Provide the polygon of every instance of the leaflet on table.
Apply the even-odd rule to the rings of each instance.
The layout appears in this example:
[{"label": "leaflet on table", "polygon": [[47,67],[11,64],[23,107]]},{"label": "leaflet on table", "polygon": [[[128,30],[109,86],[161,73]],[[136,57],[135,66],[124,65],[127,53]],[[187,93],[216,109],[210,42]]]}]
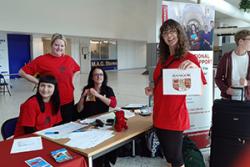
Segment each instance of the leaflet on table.
[{"label": "leaflet on table", "polygon": [[132,103],[127,105],[121,108],[126,109],[139,109],[147,106],[148,105],[144,104],[134,103],[134,104]]},{"label": "leaflet on table", "polygon": [[65,143],[65,145],[72,147],[76,147],[81,149],[85,149],[89,148],[94,147],[97,145],[114,136],[113,132],[114,131],[110,130],[92,129],[87,131],[81,132],[77,132],[69,134],[68,138],[70,138],[69,142]]},{"label": "leaflet on table", "polygon": [[69,153],[65,148],[60,148],[62,149],[56,150],[51,152],[52,157],[56,160],[55,161],[60,163],[66,161],[70,160],[71,158],[72,160],[72,157]]},{"label": "leaflet on table", "polygon": [[26,137],[28,138],[24,138],[14,139],[13,144],[11,149],[11,153],[17,153],[31,151],[44,149],[43,148],[41,137]]},{"label": "leaflet on table", "polygon": [[31,167],[54,167],[46,161],[41,157],[36,157],[25,161],[25,163]]},{"label": "leaflet on table", "polygon": [[201,95],[202,90],[201,71],[199,68],[195,68],[191,69],[187,69],[185,70],[179,69],[164,69],[163,72],[163,94],[166,95]]},{"label": "leaflet on table", "polygon": [[36,132],[36,134],[48,137],[49,138],[56,139],[63,138],[67,138],[68,134],[72,132],[87,126],[88,125],[84,125],[76,122],[71,122],[69,123],[68,123],[61,125],[53,127]]}]

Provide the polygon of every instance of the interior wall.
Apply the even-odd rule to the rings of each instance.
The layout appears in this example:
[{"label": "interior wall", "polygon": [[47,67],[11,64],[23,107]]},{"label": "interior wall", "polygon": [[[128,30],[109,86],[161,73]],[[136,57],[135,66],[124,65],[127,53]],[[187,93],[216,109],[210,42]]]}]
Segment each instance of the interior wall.
[{"label": "interior wall", "polygon": [[118,40],[118,46],[117,44],[118,50],[117,48],[118,60],[118,70],[128,69],[135,68],[144,68],[146,65],[146,42],[134,41],[122,40]]},{"label": "interior wall", "polygon": [[139,40],[145,41],[147,36],[147,4],[145,0],[75,0],[71,1],[67,0],[45,0],[41,1],[27,0],[11,0],[5,1],[1,0],[0,11],[0,31],[9,31],[31,33],[38,33],[51,34],[55,32],[61,33],[65,35],[82,36],[105,38]]}]

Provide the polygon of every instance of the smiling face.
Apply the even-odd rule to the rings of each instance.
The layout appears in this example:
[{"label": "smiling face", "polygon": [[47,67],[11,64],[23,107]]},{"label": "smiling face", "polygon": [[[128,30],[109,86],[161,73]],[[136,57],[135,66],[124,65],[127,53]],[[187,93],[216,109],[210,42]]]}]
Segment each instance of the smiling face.
[{"label": "smiling face", "polygon": [[64,40],[58,39],[56,39],[53,43],[51,47],[52,49],[52,54],[55,56],[61,56],[65,54],[65,44]]},{"label": "smiling face", "polygon": [[104,74],[102,70],[97,68],[97,69],[94,70],[92,78],[95,84],[99,84],[98,85],[103,83],[104,79]]},{"label": "smiling face", "polygon": [[173,29],[169,29],[171,30],[164,31],[162,34],[162,37],[165,42],[169,47],[169,48],[173,48],[171,49],[175,48],[178,42],[178,37],[177,30]]},{"label": "smiling face", "polygon": [[53,94],[55,89],[55,85],[51,83],[49,83],[41,82],[39,85],[38,92],[39,90],[39,93],[42,97],[44,102],[48,102]]}]

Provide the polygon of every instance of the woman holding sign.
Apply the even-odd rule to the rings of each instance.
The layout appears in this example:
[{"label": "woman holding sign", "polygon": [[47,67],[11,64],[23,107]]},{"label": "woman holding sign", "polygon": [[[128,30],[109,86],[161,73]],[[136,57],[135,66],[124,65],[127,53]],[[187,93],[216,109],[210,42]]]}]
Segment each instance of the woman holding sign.
[{"label": "woman holding sign", "polygon": [[[158,137],[165,156],[168,163],[169,163],[174,167],[183,167],[184,165],[182,154],[182,149],[183,131],[190,128],[190,122],[187,108],[186,103],[186,95],[163,95],[163,88],[162,71],[167,68],[172,69],[179,69],[200,68],[198,60],[195,56],[188,51],[189,46],[186,34],[181,25],[174,20],[170,19],[163,23],[160,29],[160,41],[159,45],[160,55],[153,77],[154,81],[154,88],[150,87],[145,87],[145,94],[149,96],[150,95],[154,95],[153,122]],[[201,70],[201,79],[204,85],[206,81],[204,74]],[[166,86],[172,86],[171,84]]]}]

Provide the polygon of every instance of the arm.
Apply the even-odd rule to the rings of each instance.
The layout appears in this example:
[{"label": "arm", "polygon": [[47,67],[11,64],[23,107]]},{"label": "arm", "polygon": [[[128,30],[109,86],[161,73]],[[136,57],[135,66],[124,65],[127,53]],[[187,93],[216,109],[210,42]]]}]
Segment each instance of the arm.
[{"label": "arm", "polygon": [[226,75],[226,70],[228,69],[226,69],[228,65],[227,64],[227,57],[225,54],[221,59],[217,67],[217,70],[215,78],[215,82],[216,84],[222,92],[225,92],[223,93],[227,92],[227,91],[229,87],[230,86],[226,85],[225,81],[227,76]]},{"label": "arm", "polygon": [[31,75],[26,73],[21,69],[19,71],[19,75],[22,77],[35,84],[38,84],[39,80],[35,77]]},{"label": "arm", "polygon": [[89,90],[90,89],[85,89],[80,98],[79,102],[77,104],[77,111],[80,112],[83,110],[84,106],[84,100]]},{"label": "arm", "polygon": [[[98,98],[104,103],[108,106],[110,106],[113,107],[113,109],[116,105],[116,99],[112,99],[104,96],[100,94],[93,88],[91,88],[90,91],[90,93],[94,95],[94,96]],[[115,104],[114,103],[114,101],[112,102],[111,103],[112,100],[115,100]],[[113,105],[111,106],[111,105],[113,102]]]}]

